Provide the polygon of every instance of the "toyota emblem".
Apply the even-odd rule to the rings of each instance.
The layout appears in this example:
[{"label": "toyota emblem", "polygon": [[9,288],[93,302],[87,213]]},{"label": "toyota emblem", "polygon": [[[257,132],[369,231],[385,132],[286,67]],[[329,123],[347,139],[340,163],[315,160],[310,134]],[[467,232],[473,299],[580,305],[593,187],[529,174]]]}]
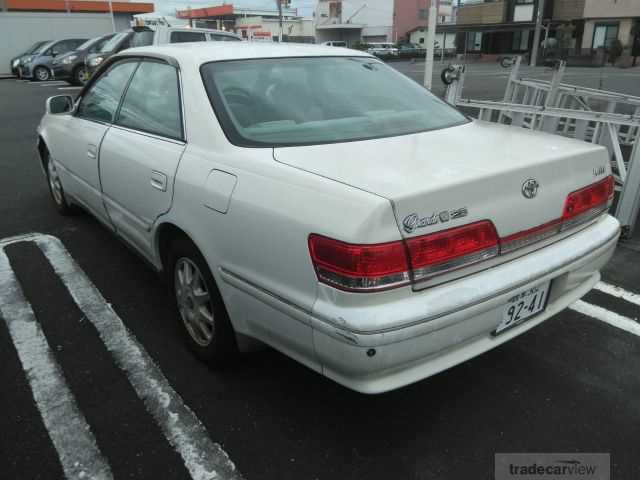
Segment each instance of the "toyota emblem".
[{"label": "toyota emblem", "polygon": [[528,179],[523,183],[522,188],[522,193],[525,198],[530,199],[536,197],[540,185],[537,180],[533,179]]}]

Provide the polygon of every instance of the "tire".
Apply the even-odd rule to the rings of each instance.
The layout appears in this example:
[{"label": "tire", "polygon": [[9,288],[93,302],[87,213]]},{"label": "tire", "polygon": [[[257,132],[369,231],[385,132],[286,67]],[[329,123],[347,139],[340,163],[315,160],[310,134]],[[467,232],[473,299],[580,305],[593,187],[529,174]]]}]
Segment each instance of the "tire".
[{"label": "tire", "polygon": [[450,65],[441,71],[441,80],[445,85],[449,85],[454,82],[450,75],[452,73],[456,70],[453,66]]},{"label": "tire", "polygon": [[512,64],[513,63],[511,59],[512,58],[504,57],[500,62],[502,68],[509,68]]},{"label": "tire", "polygon": [[33,71],[33,79],[37,81],[46,81],[50,79],[51,77],[51,73],[48,68],[47,68],[43,66],[37,66]]},{"label": "tire", "polygon": [[199,359],[213,367],[225,366],[236,357],[238,351],[235,334],[217,286],[205,259],[192,242],[185,238],[179,238],[170,244],[166,273],[170,297],[175,308],[177,318],[181,325],[185,340],[189,348]]},{"label": "tire", "polygon": [[66,216],[74,215],[78,213],[78,210],[74,206],[69,204],[66,198],[62,184],[58,175],[57,170],[48,153],[47,152],[45,160],[45,169],[48,187],[55,207],[60,214]]},{"label": "tire", "polygon": [[80,65],[74,69],[72,76],[71,83],[78,86],[84,86],[89,78],[89,74],[88,70],[84,65]]}]

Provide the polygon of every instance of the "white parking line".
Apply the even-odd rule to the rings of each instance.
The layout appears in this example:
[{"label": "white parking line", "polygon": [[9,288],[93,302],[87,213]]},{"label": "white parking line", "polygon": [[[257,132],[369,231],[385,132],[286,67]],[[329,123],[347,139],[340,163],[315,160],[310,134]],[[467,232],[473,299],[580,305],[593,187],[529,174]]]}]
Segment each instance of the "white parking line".
[{"label": "white parking line", "polygon": [[153,360],[125,326],[122,321],[82,270],[70,256],[60,240],[48,235],[31,234],[6,240],[4,244],[28,240],[36,243],[41,249],[79,307],[98,332],[101,339],[119,367],[125,372],[131,385],[170,443],[181,456],[186,467],[194,480],[241,480],[242,476],[222,448],[211,440],[205,428],[190,408],[184,404],[180,396],[176,393]]},{"label": "white parking line", "polygon": [[64,87],[59,87],[58,90],[78,90],[82,88],[81,86],[68,86]]},{"label": "white parking line", "polygon": [[569,307],[571,309],[582,314],[602,321],[610,325],[635,335],[640,336],[640,323],[632,319],[608,310],[602,307],[579,300]]},{"label": "white parking line", "polygon": [[113,478],[110,468],[96,444],[95,438],[83,415],[78,408],[74,397],[66,383],[62,372],[58,364],[30,305],[25,299],[22,291],[4,251],[4,245],[0,244],[0,313],[6,324],[33,394],[36,404],[52,442],[58,454],[66,478],[84,478],[109,480]]},{"label": "white parking line", "polygon": [[593,288],[602,292],[615,297],[620,298],[636,305],[640,306],[640,294],[630,292],[625,290],[620,287],[615,286],[604,282],[600,282]]},{"label": "white parking line", "polygon": [[67,85],[67,82],[63,81],[46,81],[44,82],[32,82],[31,85],[36,85],[41,87],[62,86]]}]

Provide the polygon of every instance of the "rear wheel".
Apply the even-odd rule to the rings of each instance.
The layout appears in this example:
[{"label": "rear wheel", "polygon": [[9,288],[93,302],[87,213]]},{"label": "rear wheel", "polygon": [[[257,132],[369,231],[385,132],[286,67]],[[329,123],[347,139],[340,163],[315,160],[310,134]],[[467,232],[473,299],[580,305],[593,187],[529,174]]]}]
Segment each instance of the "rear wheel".
[{"label": "rear wheel", "polygon": [[188,345],[198,358],[214,366],[224,365],[237,354],[235,334],[214,279],[204,258],[193,244],[184,237],[172,242],[168,257],[167,280],[180,322]]},{"label": "rear wheel", "polygon": [[65,216],[75,214],[77,210],[67,202],[57,169],[48,153],[45,160],[46,174],[49,190],[55,206],[59,213]]},{"label": "rear wheel", "polygon": [[51,75],[49,69],[43,66],[39,66],[34,69],[33,74],[34,78],[38,81],[46,81],[50,79]]}]

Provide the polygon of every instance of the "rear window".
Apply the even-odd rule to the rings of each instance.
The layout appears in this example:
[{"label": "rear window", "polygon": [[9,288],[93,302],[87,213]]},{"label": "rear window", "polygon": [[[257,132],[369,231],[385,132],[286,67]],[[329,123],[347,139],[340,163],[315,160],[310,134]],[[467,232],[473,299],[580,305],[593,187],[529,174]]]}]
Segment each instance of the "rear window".
[{"label": "rear window", "polygon": [[364,57],[307,57],[295,58],[243,60],[206,63],[201,68],[204,83],[217,116],[229,140],[236,145],[254,147],[307,145],[351,141],[411,134],[458,125],[467,121],[464,115],[433,95],[420,85],[376,59]]},{"label": "rear window", "polygon": [[213,41],[240,41],[242,40],[234,36],[229,35],[217,34],[211,34],[211,37]]}]

